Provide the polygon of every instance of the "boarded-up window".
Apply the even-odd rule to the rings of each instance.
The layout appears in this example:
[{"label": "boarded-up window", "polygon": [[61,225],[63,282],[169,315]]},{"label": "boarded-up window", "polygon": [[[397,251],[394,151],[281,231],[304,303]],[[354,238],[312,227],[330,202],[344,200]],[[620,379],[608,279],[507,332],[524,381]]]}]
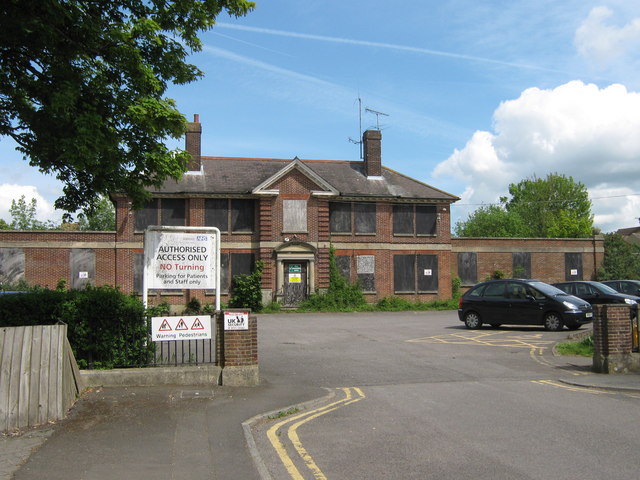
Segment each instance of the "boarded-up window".
[{"label": "boarded-up window", "polygon": [[514,252],[512,255],[513,274],[513,278],[531,279],[531,254],[528,252]]},{"label": "boarded-up window", "polygon": [[307,200],[283,200],[283,232],[307,232]]},{"label": "boarded-up window", "polygon": [[374,234],[376,231],[376,207],[375,203],[354,203],[355,233],[360,234]]},{"label": "boarded-up window", "polygon": [[22,248],[15,248],[7,247],[5,248],[0,248],[0,283],[14,283],[24,279],[25,273],[25,255]]},{"label": "boarded-up window", "polygon": [[135,229],[138,231],[142,231],[150,226],[159,224],[158,215],[158,199],[151,199],[140,209],[135,212]]},{"label": "boarded-up window", "polygon": [[363,292],[370,293],[375,291],[375,256],[371,255],[361,255],[356,257],[356,266],[358,279]]},{"label": "boarded-up window", "polygon": [[161,225],[172,226],[186,226],[186,203],[185,199],[174,199],[164,198],[160,199],[161,209]]},{"label": "boarded-up window", "polygon": [[458,275],[463,285],[472,285],[477,283],[477,254],[473,252],[462,252],[457,254],[458,271]]},{"label": "boarded-up window", "polygon": [[70,256],[71,288],[74,289],[82,289],[87,287],[87,285],[95,285],[95,251],[92,249],[71,249]]},{"label": "boarded-up window", "polygon": [[415,255],[394,255],[393,260],[394,258],[394,291],[397,293],[415,293]]},{"label": "boarded-up window", "polygon": [[438,290],[438,259],[436,255],[416,255],[417,269],[418,292],[432,292]]},{"label": "boarded-up window", "polygon": [[330,232],[336,233],[376,234],[376,203],[359,203],[337,202],[330,203]]},{"label": "boarded-up window", "polygon": [[330,202],[330,231],[333,233],[351,233],[351,203]]},{"label": "boarded-up window", "polygon": [[416,235],[436,235],[437,218],[436,205],[416,205]]},{"label": "boarded-up window", "polygon": [[251,274],[254,266],[254,254],[250,253],[231,253],[231,267],[232,277],[242,274]]},{"label": "boarded-up window", "polygon": [[230,285],[229,262],[230,257],[229,253],[220,253],[220,289],[221,293],[228,293]]},{"label": "boarded-up window", "polygon": [[133,256],[134,277],[134,281],[133,288],[135,293],[142,294],[143,292],[143,287],[144,265],[144,253],[134,253]]},{"label": "boarded-up window", "polygon": [[414,234],[414,226],[413,205],[393,205],[393,234]]},{"label": "boarded-up window", "polygon": [[255,202],[251,199],[233,199],[230,206],[231,214],[231,220],[232,232],[252,232],[254,228],[255,208]]},{"label": "boarded-up window", "polygon": [[565,280],[571,281],[572,280],[583,280],[582,253],[565,253]]},{"label": "boarded-up window", "polygon": [[245,233],[249,233],[254,230],[255,222],[255,201],[252,199],[205,199],[205,226],[217,227],[222,232]]},{"label": "boarded-up window", "polygon": [[336,266],[339,272],[350,282],[351,280],[351,255],[336,255],[335,258]]},{"label": "boarded-up window", "polygon": [[435,235],[437,232],[437,209],[435,205],[417,205],[399,204],[393,206],[393,233],[397,235]]},{"label": "boarded-up window", "polygon": [[136,211],[135,228],[138,231],[143,231],[148,227],[153,225],[182,226],[186,225],[186,199],[162,198],[164,199],[153,199],[149,201],[140,209]]},{"label": "boarded-up window", "polygon": [[228,232],[229,225],[228,214],[228,207],[229,199],[205,199],[205,226],[216,227],[222,232]]}]

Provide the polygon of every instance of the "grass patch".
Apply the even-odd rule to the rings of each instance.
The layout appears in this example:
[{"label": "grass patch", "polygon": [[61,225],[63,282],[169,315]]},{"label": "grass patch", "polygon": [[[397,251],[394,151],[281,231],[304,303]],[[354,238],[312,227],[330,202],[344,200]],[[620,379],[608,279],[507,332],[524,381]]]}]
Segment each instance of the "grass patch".
[{"label": "grass patch", "polygon": [[300,409],[296,407],[292,407],[287,410],[281,411],[275,414],[271,415],[268,416],[268,419],[272,419],[270,420],[282,418],[299,412],[301,410]]},{"label": "grass patch", "polygon": [[559,354],[566,355],[582,356],[587,357],[592,357],[594,353],[594,346],[593,335],[590,335],[579,341],[575,342],[567,342],[561,343],[556,346],[556,350]]}]

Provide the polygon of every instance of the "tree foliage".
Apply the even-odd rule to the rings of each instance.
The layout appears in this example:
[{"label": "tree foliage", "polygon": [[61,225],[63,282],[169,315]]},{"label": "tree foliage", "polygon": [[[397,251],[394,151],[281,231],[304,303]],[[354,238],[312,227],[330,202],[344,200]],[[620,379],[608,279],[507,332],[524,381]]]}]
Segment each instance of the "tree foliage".
[{"label": "tree foliage", "polygon": [[184,61],[189,54],[201,49],[200,33],[213,27],[217,15],[224,11],[235,16],[246,15],[255,3],[244,0],[4,0],[0,5],[0,135],[10,136],[17,142],[18,150],[40,171],[56,175],[64,184],[64,195],[56,200],[55,207],[70,212],[93,206],[98,194],[113,191],[126,192],[138,206],[146,199],[145,187],[161,185],[166,178],[179,178],[185,169],[189,154],[180,150],[171,151],[162,141],[168,137],[179,138],[185,131],[186,121],[172,99],[163,97],[169,84],[187,84],[203,75],[197,67]]},{"label": "tree foliage", "polygon": [[606,280],[629,279],[640,279],[640,246],[626,242],[620,234],[614,233],[609,233],[604,235],[604,256],[603,263],[598,272],[598,280],[602,281]]},{"label": "tree foliage", "polygon": [[525,237],[548,238],[582,238],[591,236],[593,232],[593,216],[591,212],[591,204],[586,187],[572,178],[555,173],[547,175],[544,179],[534,177],[509,186],[511,198],[501,197],[501,205],[483,206],[472,213],[466,221],[458,222],[455,227],[455,234],[462,237]]},{"label": "tree foliage", "polygon": [[27,202],[24,194],[17,200],[12,200],[9,210],[12,220],[8,225],[10,229],[19,230],[43,230],[56,229],[59,227],[52,221],[48,221],[44,222],[40,221],[36,218],[37,202],[36,198],[32,198],[30,202]]},{"label": "tree foliage", "polygon": [[78,226],[80,230],[89,231],[112,231],[116,229],[115,207],[109,198],[101,194],[96,204],[95,209],[91,212],[78,214]]}]

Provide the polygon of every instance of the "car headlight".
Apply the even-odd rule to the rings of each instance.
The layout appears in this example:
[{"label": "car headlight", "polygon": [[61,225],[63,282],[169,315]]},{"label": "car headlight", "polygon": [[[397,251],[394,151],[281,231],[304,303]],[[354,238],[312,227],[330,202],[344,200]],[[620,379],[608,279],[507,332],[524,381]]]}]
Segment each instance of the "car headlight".
[{"label": "car headlight", "polygon": [[625,303],[631,305],[635,305],[638,303],[634,300],[625,298]]},{"label": "car headlight", "polygon": [[579,307],[572,303],[565,301],[563,301],[563,304],[570,310],[578,310],[579,308]]}]

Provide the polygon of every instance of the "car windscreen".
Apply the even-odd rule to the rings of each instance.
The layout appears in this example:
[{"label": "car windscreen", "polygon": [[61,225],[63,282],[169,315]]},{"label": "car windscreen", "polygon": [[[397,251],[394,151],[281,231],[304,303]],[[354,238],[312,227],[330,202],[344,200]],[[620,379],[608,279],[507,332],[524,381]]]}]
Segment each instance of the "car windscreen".
[{"label": "car windscreen", "polygon": [[611,294],[616,294],[620,293],[611,287],[602,283],[596,282],[593,283],[589,285],[591,285],[597,290],[602,293]]},{"label": "car windscreen", "polygon": [[543,282],[529,282],[529,286],[530,285],[535,288],[547,295],[551,296],[558,295],[568,295],[567,293],[551,285],[547,284]]}]

